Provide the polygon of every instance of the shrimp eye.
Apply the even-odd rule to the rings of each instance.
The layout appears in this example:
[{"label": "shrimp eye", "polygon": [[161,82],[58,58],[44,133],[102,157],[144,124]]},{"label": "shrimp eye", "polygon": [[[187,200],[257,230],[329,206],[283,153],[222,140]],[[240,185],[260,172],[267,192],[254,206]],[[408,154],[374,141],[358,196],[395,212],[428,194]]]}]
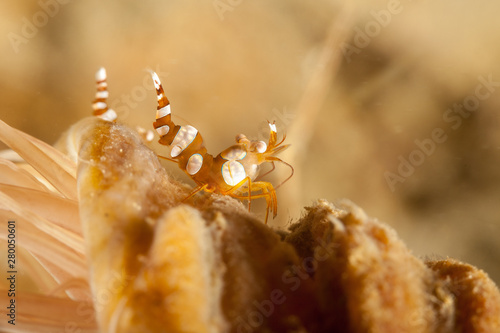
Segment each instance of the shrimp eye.
[{"label": "shrimp eye", "polygon": [[249,141],[245,135],[244,134],[240,134],[236,136],[236,142],[239,143],[248,143]]},{"label": "shrimp eye", "polygon": [[265,142],[261,141],[257,142],[255,146],[256,150],[260,153],[264,153],[267,149],[267,146]]}]

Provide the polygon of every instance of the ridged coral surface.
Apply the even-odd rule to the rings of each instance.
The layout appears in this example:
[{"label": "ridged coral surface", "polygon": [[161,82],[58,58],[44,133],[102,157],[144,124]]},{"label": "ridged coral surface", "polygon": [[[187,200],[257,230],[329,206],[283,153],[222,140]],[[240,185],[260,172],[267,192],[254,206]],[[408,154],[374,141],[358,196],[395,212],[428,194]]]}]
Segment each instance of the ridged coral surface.
[{"label": "ridged coral surface", "polygon": [[97,121],[87,127],[80,143],[78,179],[81,215],[90,267],[92,289],[97,294],[101,288],[108,288],[110,279],[118,277],[118,288],[106,304],[96,304],[99,324],[103,332],[336,332],[500,332],[500,292],[485,273],[471,266],[451,259],[426,262],[414,256],[389,226],[369,217],[358,207],[348,201],[332,204],[321,199],[306,209],[306,213],[285,232],[273,230],[248,213],[241,203],[228,197],[204,195],[189,204],[180,202],[189,191],[179,184],[171,180],[154,153],[142,144],[139,137],[124,126]]}]

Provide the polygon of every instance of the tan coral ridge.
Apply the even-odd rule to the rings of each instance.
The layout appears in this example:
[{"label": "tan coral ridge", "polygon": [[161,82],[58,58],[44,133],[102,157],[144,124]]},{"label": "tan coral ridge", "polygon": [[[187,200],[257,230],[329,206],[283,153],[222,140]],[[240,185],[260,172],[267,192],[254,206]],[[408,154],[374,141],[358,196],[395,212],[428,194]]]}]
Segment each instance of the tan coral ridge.
[{"label": "tan coral ridge", "polygon": [[[469,265],[452,260],[424,262],[413,256],[391,228],[365,215],[363,211],[347,200],[335,205],[321,200],[305,210],[306,214],[285,232],[273,230],[251,215],[240,202],[228,197],[213,195],[201,196],[191,205],[181,203],[190,190],[171,179],[152,151],[143,145],[139,136],[124,126],[95,119],[86,119],[76,124],[60,144],[79,163],[77,171],[79,206],[92,292],[93,305],[101,332],[500,332],[500,292],[485,273]],[[81,328],[86,332],[95,332],[88,316],[82,317],[78,303],[48,295],[28,298],[38,302],[30,305],[30,317],[19,313],[20,322],[26,324],[37,315],[35,308],[47,304],[47,309],[53,309],[61,303],[60,322],[52,315],[49,328],[46,319],[39,317],[38,324],[20,331],[62,331]],[[51,175],[51,182],[58,190],[65,181],[49,168],[41,173]],[[44,153],[51,150],[33,141]],[[19,136],[17,142],[24,142],[27,136]],[[54,162],[58,156],[47,154]]]},{"label": "tan coral ridge", "polygon": [[79,188],[81,213],[89,252],[94,290],[106,285],[113,272],[124,272],[123,289],[115,293],[113,299],[99,310],[99,319],[104,331],[111,329],[120,332],[189,332],[272,332],[500,332],[500,292],[487,275],[473,267],[453,260],[438,261],[425,263],[412,255],[393,230],[386,225],[368,217],[352,203],[336,205],[321,201],[308,208],[304,217],[292,225],[287,233],[277,233],[247,213],[242,204],[230,198],[218,196],[200,199],[195,208],[179,203],[184,191],[181,186],[171,181],[152,151],[143,146],[135,135],[122,126],[99,122],[91,131],[80,152],[80,159],[91,162],[81,164],[79,170]]}]

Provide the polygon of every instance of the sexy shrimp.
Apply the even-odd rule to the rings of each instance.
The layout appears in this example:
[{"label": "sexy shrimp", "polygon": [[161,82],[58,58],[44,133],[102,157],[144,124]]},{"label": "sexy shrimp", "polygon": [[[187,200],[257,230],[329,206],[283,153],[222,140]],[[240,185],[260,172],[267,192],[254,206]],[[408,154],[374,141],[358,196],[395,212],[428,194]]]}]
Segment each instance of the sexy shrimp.
[{"label": "sexy shrimp", "polygon": [[293,167],[275,156],[290,145],[283,145],[285,138],[277,142],[277,131],[275,123],[269,123],[270,135],[269,142],[249,140],[245,135],[241,134],[236,137],[236,144],[224,150],[215,157],[207,152],[201,135],[196,128],[189,125],[178,126],[172,120],[170,103],[165,94],[159,78],[156,73],[152,72],[158,100],[156,119],[153,125],[160,137],[159,143],[171,147],[170,157],[161,157],[176,162],[198,185],[188,197],[188,199],[200,191],[217,193],[248,201],[250,210],[251,199],[265,198],[267,205],[265,222],[271,209],[274,218],[277,213],[277,201],[275,189],[271,183],[263,181],[255,181],[259,174],[261,164],[268,162],[273,164],[273,170],[275,161],[291,167],[292,173],[282,184],[293,176]]}]

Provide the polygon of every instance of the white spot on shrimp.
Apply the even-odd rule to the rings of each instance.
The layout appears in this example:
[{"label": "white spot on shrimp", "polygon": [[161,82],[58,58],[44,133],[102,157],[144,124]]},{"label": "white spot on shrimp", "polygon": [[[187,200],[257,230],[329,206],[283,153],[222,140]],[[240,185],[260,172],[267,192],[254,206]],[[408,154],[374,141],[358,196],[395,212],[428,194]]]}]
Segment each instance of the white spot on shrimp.
[{"label": "white spot on shrimp", "polygon": [[225,150],[220,154],[223,159],[230,160],[240,160],[244,158],[245,158],[246,154],[247,154],[245,150],[239,147],[234,147]]},{"label": "white spot on shrimp", "polygon": [[260,153],[264,153],[266,151],[267,147],[266,143],[262,141],[258,141],[260,142],[257,142],[256,146],[256,150]]},{"label": "white spot on shrimp", "polygon": [[163,136],[167,134],[168,134],[169,130],[170,129],[168,125],[165,125],[161,126],[157,128],[156,129],[157,133],[161,136]]},{"label": "white spot on shrimp", "polygon": [[158,110],[157,111],[156,115],[156,119],[159,119],[164,117],[170,114],[171,114],[171,112],[170,105],[167,105],[162,108]]},{"label": "white spot on shrimp", "polygon": [[177,146],[174,146],[171,150],[171,157],[175,158],[176,157],[182,152],[182,151],[181,147]]},{"label": "white spot on shrimp", "polygon": [[160,90],[161,82],[157,74],[155,73],[157,72],[151,71],[151,73],[154,83],[155,87],[158,91],[159,88]]},{"label": "white spot on shrimp", "polygon": [[107,77],[105,68],[103,67],[102,67],[96,72],[95,77],[96,81],[99,82],[106,80]]},{"label": "white spot on shrimp", "polygon": [[107,106],[107,104],[103,102],[95,102],[93,105],[93,109],[96,110],[101,110],[106,108]]},{"label": "white spot on shrimp", "polygon": [[197,173],[201,168],[203,163],[203,157],[199,154],[193,154],[189,159],[186,168],[186,170],[189,175],[193,175]]},{"label": "white spot on shrimp", "polygon": [[105,99],[109,97],[109,95],[108,91],[97,91],[95,95],[96,98],[100,98]]},{"label": "white spot on shrimp", "polygon": [[187,148],[197,135],[198,131],[197,129],[189,125],[181,126],[174,139],[171,144],[173,147],[171,151],[171,157],[175,157],[179,155],[185,148]]},{"label": "white spot on shrimp", "polygon": [[221,172],[222,172],[223,178],[227,185],[234,186],[246,178],[246,175],[245,170],[243,166],[240,162],[232,160],[233,161],[228,161],[223,164]]}]

